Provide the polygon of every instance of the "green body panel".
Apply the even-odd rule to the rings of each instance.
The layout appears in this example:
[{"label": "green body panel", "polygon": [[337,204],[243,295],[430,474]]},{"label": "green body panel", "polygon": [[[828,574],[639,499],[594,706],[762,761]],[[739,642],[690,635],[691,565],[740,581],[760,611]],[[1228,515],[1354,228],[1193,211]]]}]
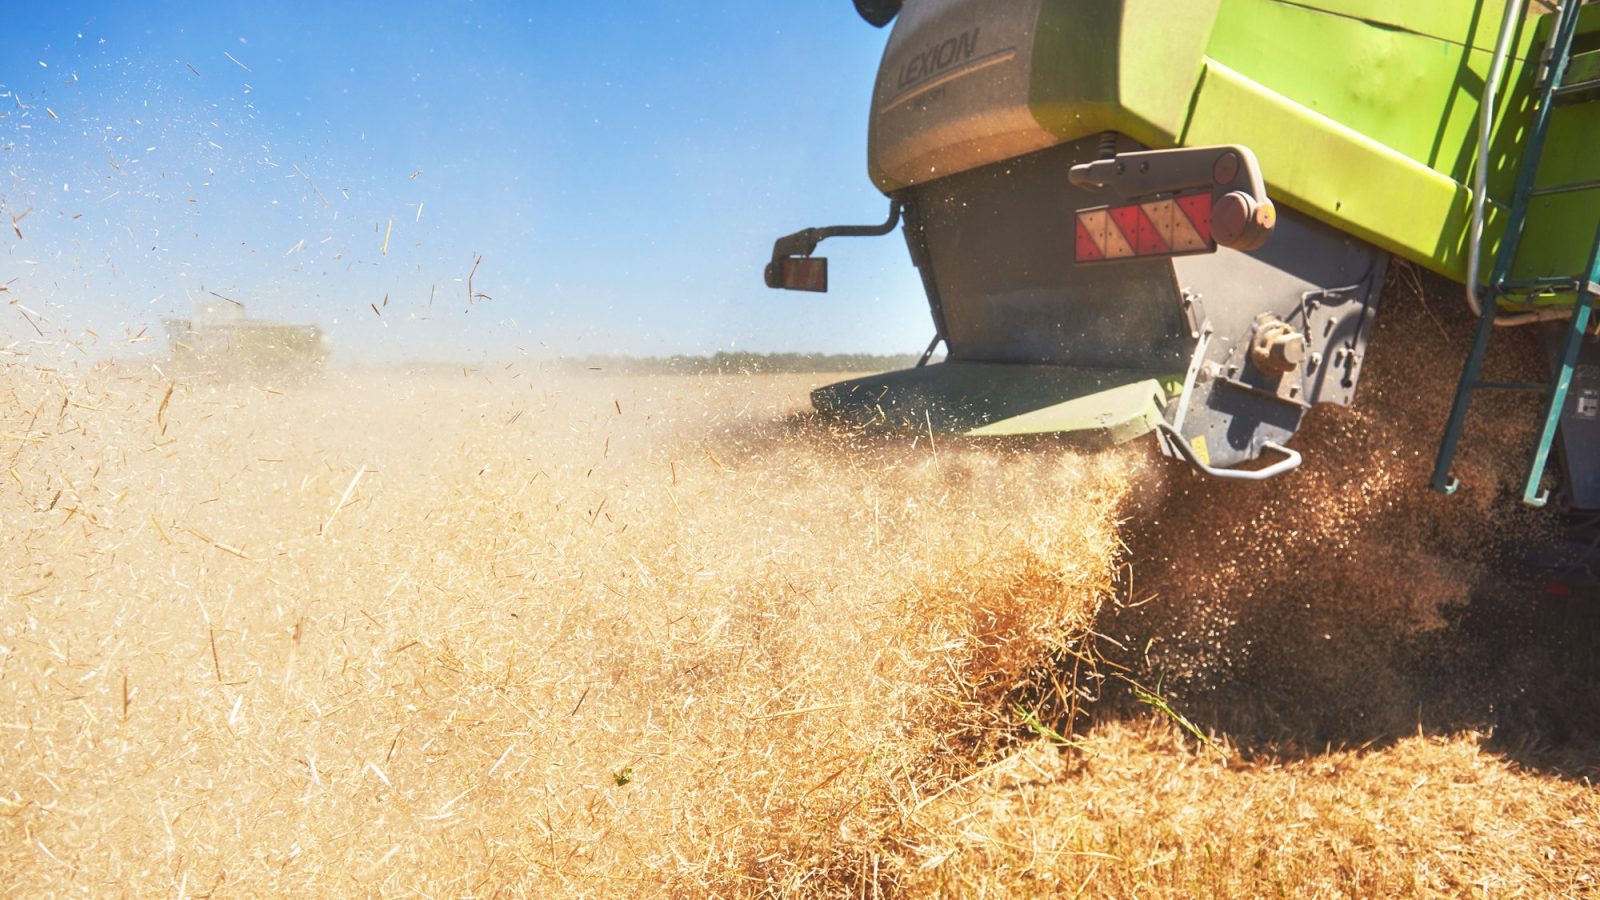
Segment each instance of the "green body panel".
[{"label": "green body panel", "polygon": [[1459,279],[1464,251],[1462,241],[1469,214],[1470,192],[1452,178],[1364,134],[1278,94],[1216,62],[1210,62],[1199,92],[1186,141],[1196,145],[1235,142],[1251,147],[1268,179],[1269,195],[1367,241]]},{"label": "green body panel", "polygon": [[[1306,6],[1274,0],[1226,0],[1219,14],[1207,52],[1207,64],[1183,144],[1241,141],[1255,149],[1272,191],[1290,204],[1355,235],[1457,280],[1465,280],[1466,236],[1481,96],[1501,18],[1499,5],[1458,1],[1403,5],[1361,0],[1319,0]],[[1527,57],[1537,50],[1540,19],[1525,19],[1514,39],[1490,150],[1489,213],[1480,277],[1488,276],[1520,159],[1519,141],[1530,119],[1533,79]],[[1594,193],[1540,200],[1512,277],[1576,273],[1587,259],[1596,219]],[[1560,109],[1545,153],[1542,184],[1600,178],[1600,157],[1589,150],[1600,137],[1600,107],[1581,105]],[[1600,31],[1600,8],[1585,12],[1585,30]]]},{"label": "green body panel", "polygon": [[[1292,105],[1303,107],[1456,181],[1469,181],[1478,124],[1478,94],[1490,66],[1492,51],[1468,50],[1458,44],[1395,27],[1376,27],[1370,22],[1270,0],[1230,0],[1220,14],[1208,56]],[[1520,59],[1510,62],[1511,83],[1523,86],[1503,107],[1521,109],[1526,107],[1526,83],[1516,80],[1522,67]],[[1294,138],[1309,130],[1302,121],[1273,117]],[[1211,124],[1198,110],[1190,130]],[[1510,166],[1494,174],[1509,188]],[[1318,162],[1340,168],[1340,157],[1318,158]],[[1525,28],[1517,52],[1525,51],[1530,29]],[[1472,5],[1455,4],[1463,17],[1471,15]],[[1301,164],[1296,171],[1315,175],[1315,167]]]},{"label": "green body panel", "polygon": [[1068,433],[1090,441],[1117,444],[1131,440],[1153,431],[1163,420],[1164,393],[1156,380],[1145,380],[1105,389],[970,430],[967,434],[981,436]]},{"label": "green body panel", "polygon": [[[1453,279],[1463,280],[1480,102],[1504,8],[1498,0],[1433,0],[1405,3],[1388,0],[1040,0],[1026,80],[1026,107],[1039,128],[1060,143],[1113,130],[1154,148],[1240,142],[1254,150],[1274,199]],[[1493,259],[1520,156],[1519,141],[1529,122],[1533,72],[1548,17],[1531,16],[1519,24],[1503,83],[1492,145],[1483,275]],[[1525,251],[1512,276],[1567,274],[1582,268],[1593,233],[1597,192],[1540,199],[1529,222]],[[1540,183],[1600,179],[1600,103],[1559,109],[1547,149]],[[1579,49],[1600,48],[1600,5],[1583,12]],[[873,158],[874,179],[889,193],[923,178],[915,173],[885,171]],[[970,169],[1005,157],[998,135],[990,155],[975,143],[960,164]],[[953,116],[980,123],[985,112],[979,105]],[[983,103],[979,91],[944,103]],[[1581,62],[1600,71],[1600,57]]]},{"label": "green body panel", "polygon": [[172,359],[176,362],[228,369],[242,369],[260,371],[297,371],[321,367],[328,355],[328,347],[321,329],[314,325],[301,325],[249,320],[211,324],[182,319],[165,320]]},{"label": "green body panel", "polygon": [[1600,50],[1575,55],[1570,61],[1565,79],[1566,83],[1585,82],[1600,79]]},{"label": "green body panel", "polygon": [[[1076,152],[1110,132],[1153,149],[1240,143],[1254,151],[1271,197],[1281,206],[1456,280],[1488,279],[1505,225],[1533,112],[1534,81],[1550,17],[1525,14],[1517,24],[1500,89],[1488,156],[1486,222],[1479,273],[1465,272],[1481,104],[1506,0],[1018,0],[1005,4],[966,0],[908,0],[885,54],[874,96],[869,169],[880,190],[916,204],[930,257],[930,269],[963,305],[966,339],[992,322],[1012,328],[1052,272],[1025,238],[1042,230],[1055,235],[1073,199],[1045,189],[1065,158],[1045,156],[1068,145]],[[1066,432],[1121,441],[1154,429],[1174,389],[1164,373],[1077,368],[1072,354],[1052,365],[982,363],[1000,353],[986,344],[962,361],[846,382],[813,392],[816,408],[852,418],[966,434]],[[1586,268],[1600,214],[1599,189],[1534,198],[1510,278],[1572,276]],[[1557,107],[1536,184],[1600,181],[1600,101]],[[1098,305],[1145,293],[1127,266],[1118,285],[1092,285],[1087,275],[1065,279],[1055,299],[1108,321]],[[1600,76],[1599,4],[1581,10],[1577,57],[1565,83]],[[1074,354],[1101,350],[1093,336],[1066,326],[1056,336]],[[1305,229],[1305,254],[1338,253]],[[1571,304],[1571,296],[1548,296],[1540,304]]]},{"label": "green body panel", "polygon": [[1354,19],[1416,33],[1460,45],[1471,44],[1479,49],[1492,50],[1496,41],[1504,7],[1495,2],[1481,4],[1474,2],[1426,0],[1408,2],[1392,0],[1313,0],[1299,5]]},{"label": "green body panel", "polygon": [[1137,371],[1071,368],[1061,366],[950,362],[849,380],[813,391],[812,400],[818,411],[865,424],[980,436],[1067,433],[1091,443],[1121,443],[1152,431],[1160,422],[1168,394],[1177,390],[1177,379],[1169,375]]},{"label": "green body panel", "polygon": [[1183,130],[1219,0],[1196,0],[1176,3],[1159,0],[1045,0],[1040,13],[1028,101],[1039,124],[1065,142],[1102,131],[1118,131],[1152,147],[1174,146]]},{"label": "green body panel", "polygon": [[321,366],[329,353],[321,331],[317,326],[251,322],[232,327],[230,351],[240,363],[251,366],[275,369],[305,366]]}]

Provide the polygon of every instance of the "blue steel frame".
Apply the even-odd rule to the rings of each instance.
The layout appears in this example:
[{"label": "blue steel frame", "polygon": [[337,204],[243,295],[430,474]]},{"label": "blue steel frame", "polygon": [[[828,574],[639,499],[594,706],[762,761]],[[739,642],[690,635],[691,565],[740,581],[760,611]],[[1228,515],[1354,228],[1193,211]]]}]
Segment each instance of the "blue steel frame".
[{"label": "blue steel frame", "polygon": [[[1565,0],[1554,24],[1545,78],[1538,91],[1538,105],[1529,132],[1514,193],[1511,213],[1499,248],[1471,350],[1466,361],[1431,479],[1432,489],[1453,494],[1458,484],[1449,472],[1464,426],[1473,391],[1480,389],[1531,391],[1545,394],[1542,424],[1528,469],[1521,500],[1529,506],[1542,507],[1548,502],[1548,491],[1542,489],[1543,476],[1565,404],[1579,350],[1600,293],[1600,224],[1597,228],[1585,271],[1571,276],[1514,282],[1507,280],[1521,240],[1555,100],[1562,87],[1582,4],[1577,0]],[[1576,296],[1557,359],[1555,377],[1547,384],[1512,384],[1481,381],[1480,376],[1502,296],[1554,290],[1573,290]],[[1539,189],[1541,194],[1594,188],[1592,182]]]}]

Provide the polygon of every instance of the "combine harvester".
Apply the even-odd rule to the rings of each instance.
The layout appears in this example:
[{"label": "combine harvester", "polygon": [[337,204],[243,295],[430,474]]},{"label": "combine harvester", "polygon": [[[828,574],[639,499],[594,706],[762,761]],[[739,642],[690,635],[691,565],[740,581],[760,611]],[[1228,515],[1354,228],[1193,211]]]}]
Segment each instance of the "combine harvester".
[{"label": "combine harvester", "polygon": [[289,324],[248,318],[243,304],[224,299],[197,301],[192,319],[163,319],[169,345],[170,361],[184,368],[208,370],[216,374],[265,375],[304,377],[321,371],[330,352],[326,335],[315,324]]},{"label": "combine harvester", "polygon": [[[827,290],[826,259],[812,255],[823,238],[903,233],[928,297],[936,336],[916,368],[823,386],[811,395],[819,411],[861,421],[978,435],[1057,433],[1116,443],[1154,432],[1163,451],[1216,478],[1262,480],[1293,470],[1302,458],[1288,443],[1313,404],[1353,402],[1388,260],[1396,255],[1460,282],[1479,321],[1438,454],[1432,487],[1454,492],[1450,468],[1475,392],[1521,390],[1538,429],[1521,496],[1531,506],[1553,505],[1574,518],[1600,514],[1600,340],[1594,336],[1600,268],[1600,7],[1505,0],[904,0],[855,0],[858,11],[875,26],[895,21],[876,81],[869,130],[870,176],[891,201],[884,224],[809,229],[778,239],[765,278],[771,288]],[[1479,376],[1491,337],[1513,327],[1539,329],[1553,375],[1543,384],[1494,384]],[[947,361],[926,364],[941,341]]]}]

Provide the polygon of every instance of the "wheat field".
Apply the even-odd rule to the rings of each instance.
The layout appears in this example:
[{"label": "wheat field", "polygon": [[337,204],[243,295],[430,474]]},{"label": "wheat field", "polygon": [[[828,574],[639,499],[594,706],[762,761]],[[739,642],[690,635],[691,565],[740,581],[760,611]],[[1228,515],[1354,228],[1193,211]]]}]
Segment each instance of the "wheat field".
[{"label": "wheat field", "polygon": [[[1600,893],[1600,804],[1591,731],[1575,725],[1564,744],[1533,728],[1510,732],[1466,674],[1450,709],[1421,708],[1384,661],[1439,629],[1481,573],[1425,549],[1482,540],[1393,493],[1423,460],[1395,458],[1388,467],[1309,466],[1303,483],[1231,501],[1140,447],[1091,455],[1049,441],[1000,444],[840,431],[803,413],[807,390],[824,376],[580,377],[530,363],[490,369],[350,370],[291,385],[173,374],[147,362],[72,368],[10,363],[0,390],[0,523],[0,887],[7,895],[832,896],[1538,896]],[[1322,439],[1385,443],[1382,383],[1368,418],[1331,415]],[[1529,683],[1549,673],[1531,663],[1490,680]],[[1196,508],[1231,504],[1234,514],[1196,526]],[[1322,598],[1304,609],[1290,582]],[[1405,600],[1364,614],[1385,593]]]},{"label": "wheat field", "polygon": [[988,742],[1000,694],[1024,675],[1054,636],[1081,627],[1107,590],[1115,498],[1126,482],[1112,458],[995,455],[913,442],[871,444],[786,421],[806,386],[794,379],[564,380],[534,373],[347,375],[280,393],[249,385],[183,384],[109,370],[74,379],[57,372],[11,370],[5,430],[10,444],[3,666],[6,873],[21,890],[221,891],[629,892],[641,884],[690,892],[863,879],[887,821],[961,769],[955,758]]}]

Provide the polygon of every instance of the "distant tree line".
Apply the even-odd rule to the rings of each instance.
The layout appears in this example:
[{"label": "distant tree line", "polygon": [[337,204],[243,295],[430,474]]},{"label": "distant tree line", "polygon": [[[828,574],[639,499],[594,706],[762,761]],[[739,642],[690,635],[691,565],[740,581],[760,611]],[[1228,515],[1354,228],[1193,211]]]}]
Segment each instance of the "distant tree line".
[{"label": "distant tree line", "polygon": [[873,372],[914,366],[919,357],[915,354],[863,354],[717,352],[711,355],[674,355],[663,357],[638,357],[618,355],[591,355],[578,359],[563,359],[564,366],[576,371],[596,371],[612,374],[766,374],[832,372]]}]

